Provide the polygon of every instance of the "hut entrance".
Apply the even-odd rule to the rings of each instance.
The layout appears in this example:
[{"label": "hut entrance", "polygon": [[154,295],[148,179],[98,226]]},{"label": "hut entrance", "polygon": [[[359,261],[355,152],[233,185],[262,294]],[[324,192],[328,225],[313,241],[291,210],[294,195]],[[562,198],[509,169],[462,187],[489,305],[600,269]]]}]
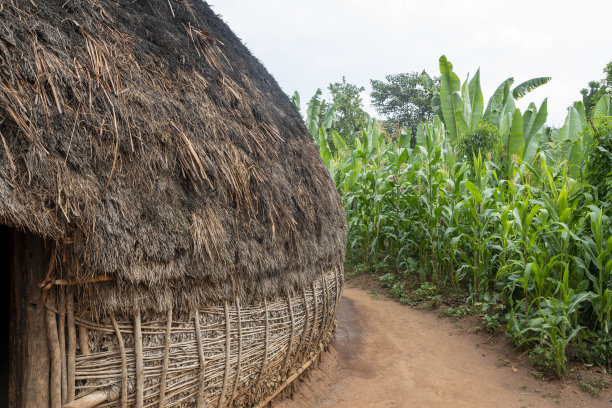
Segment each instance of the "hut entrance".
[{"label": "hut entrance", "polygon": [[8,339],[4,336],[1,344],[3,359],[9,363],[3,365],[2,374],[4,378],[2,383],[8,385],[8,392],[3,388],[3,396],[12,407],[49,407],[49,352],[45,326],[45,309],[42,303],[39,285],[45,274],[49,256],[43,239],[33,234],[21,232],[15,229],[0,225],[0,263],[3,273],[2,278],[6,291],[10,290],[10,296],[3,296],[4,306],[10,310],[8,323],[10,327]]}]

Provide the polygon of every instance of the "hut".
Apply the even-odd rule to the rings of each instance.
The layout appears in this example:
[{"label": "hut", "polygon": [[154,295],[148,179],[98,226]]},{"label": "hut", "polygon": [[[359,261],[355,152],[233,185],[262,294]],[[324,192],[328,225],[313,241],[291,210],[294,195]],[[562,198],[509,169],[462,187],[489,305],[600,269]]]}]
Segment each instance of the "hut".
[{"label": "hut", "polygon": [[20,407],[240,407],[263,406],[312,363],[330,341],[342,287],[346,223],[338,194],[299,115],[273,78],[205,2],[197,0],[0,0],[0,231],[5,284],[10,290],[10,342],[4,346],[10,357],[9,405]]}]

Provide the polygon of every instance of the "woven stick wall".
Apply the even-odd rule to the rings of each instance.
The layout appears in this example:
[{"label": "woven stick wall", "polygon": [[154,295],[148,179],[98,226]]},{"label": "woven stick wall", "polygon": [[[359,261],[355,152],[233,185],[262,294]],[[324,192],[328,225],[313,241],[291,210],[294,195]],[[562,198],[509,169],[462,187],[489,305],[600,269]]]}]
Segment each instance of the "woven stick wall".
[{"label": "woven stick wall", "polygon": [[104,407],[250,407],[264,403],[290,382],[313,361],[330,341],[336,322],[336,311],[343,283],[342,271],[336,270],[325,275],[299,293],[254,305],[227,304],[195,310],[189,313],[168,313],[163,316],[136,311],[133,316],[112,317],[97,323],[73,315],[72,294],[57,296],[57,307],[50,305],[53,327],[57,316],[59,324],[50,331],[51,355],[59,354],[60,361],[51,361],[51,371],[62,376],[57,392],[63,405],[83,407],[95,406]]}]

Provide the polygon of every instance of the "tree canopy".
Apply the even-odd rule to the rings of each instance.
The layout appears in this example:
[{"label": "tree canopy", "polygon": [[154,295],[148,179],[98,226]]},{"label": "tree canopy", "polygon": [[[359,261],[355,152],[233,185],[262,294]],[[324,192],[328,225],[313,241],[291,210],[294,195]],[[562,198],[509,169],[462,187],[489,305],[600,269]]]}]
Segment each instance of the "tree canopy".
[{"label": "tree canopy", "polygon": [[[424,83],[420,74],[416,72],[404,73],[386,75],[384,81],[378,80],[371,80],[372,91],[371,94],[371,102],[376,111],[386,119],[393,127],[410,129],[412,136],[416,134],[417,127],[419,123],[433,119],[434,111],[431,106],[431,102],[433,95],[431,91]],[[434,78],[435,85],[439,87],[440,78]]]},{"label": "tree canopy", "polygon": [[321,112],[325,112],[332,105],[335,109],[335,113],[331,125],[331,129],[335,130],[351,145],[355,137],[354,134],[361,131],[367,124],[369,120],[369,116],[363,108],[363,101],[360,94],[366,89],[347,82],[343,75],[341,82],[330,83],[328,89],[331,95],[332,99],[330,103],[323,100],[321,104]]}]

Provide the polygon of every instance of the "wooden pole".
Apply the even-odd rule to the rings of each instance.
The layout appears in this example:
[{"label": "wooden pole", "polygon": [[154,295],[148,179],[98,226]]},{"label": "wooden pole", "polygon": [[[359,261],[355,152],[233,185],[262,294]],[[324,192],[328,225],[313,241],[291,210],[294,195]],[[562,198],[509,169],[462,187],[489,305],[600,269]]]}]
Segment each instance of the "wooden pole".
[{"label": "wooden pole", "polygon": [[[50,408],[59,408],[62,406],[61,401],[61,356],[55,312],[50,309],[46,309],[46,321],[47,335],[49,347],[50,363]],[[48,293],[47,300],[51,305],[55,305],[55,294],[52,288]]]},{"label": "wooden pole", "polygon": [[223,406],[223,402],[225,398],[226,392],[227,383],[229,375],[230,369],[231,335],[231,324],[229,312],[229,307],[226,301],[224,304],[225,315],[226,331],[226,347],[225,345],[226,353],[225,367],[224,378],[221,393],[218,403],[218,408],[220,408]]},{"label": "wooden pole", "polygon": [[143,350],[142,338],[141,321],[141,314],[139,309],[137,309],[134,318],[134,336],[136,364],[136,408],[143,408],[144,402],[144,373]]},{"label": "wooden pole", "polygon": [[80,325],[78,329],[79,333],[78,337],[79,339],[79,345],[81,353],[81,354],[86,355],[90,355],[89,342],[88,329],[85,327],[81,326]]},{"label": "wooden pole", "polygon": [[264,371],[266,366],[269,346],[269,325],[268,308],[267,301],[268,300],[264,299],[265,328],[264,339],[264,353],[255,388],[259,388],[260,385],[263,379],[263,375],[262,375]]},{"label": "wooden pole", "polygon": [[232,406],[232,403],[235,396],[240,379],[241,365],[242,351],[242,329],[241,314],[239,300],[236,298],[237,321],[238,327],[238,349],[237,366],[235,379],[230,399],[228,406]]},{"label": "wooden pole", "polygon": [[66,301],[64,288],[60,287],[56,287],[58,298],[58,307],[59,311],[58,318],[58,331],[60,352],[61,370],[61,400],[64,405],[67,401],[67,374],[66,351],[66,338],[65,334],[66,312]]},{"label": "wooden pole", "polygon": [[291,295],[288,295],[287,300],[290,317],[291,325],[291,330],[290,337],[288,342],[287,351],[280,374],[282,376],[286,375],[286,372],[292,349],[294,340],[295,328],[295,320],[293,311],[293,307],[291,299]]},{"label": "wooden pole", "polygon": [[69,403],[63,406],[62,408],[92,408],[96,406],[105,402],[111,402],[116,401],[119,397],[119,392],[112,389],[107,390],[101,390],[95,391],[83,397]]},{"label": "wooden pole", "polygon": [[166,387],[166,382],[168,366],[169,357],[170,341],[171,328],[172,320],[172,308],[170,308],[167,313],[167,319],[165,339],[164,350],[164,355],[162,367],[162,371],[160,383],[159,408],[163,408],[164,404],[165,395]]},{"label": "wooden pole", "polygon": [[74,296],[72,288],[68,288],[66,300],[67,318],[68,343],[67,354],[67,401],[69,402],[75,400],[75,374],[76,352],[76,334],[74,312]]},{"label": "wooden pole", "polygon": [[199,319],[199,313],[197,308],[195,312],[194,323],[194,327],[198,351],[199,361],[199,381],[197,393],[196,407],[200,408],[204,406],[204,394],[205,372],[205,361],[203,351],[203,347],[202,336]]},{"label": "wooden pole", "polygon": [[122,374],[121,397],[121,408],[127,408],[127,394],[128,390],[127,383],[127,360],[125,348],[120,329],[114,315],[111,315],[111,319],[114,327],[120,351],[122,363]]}]

